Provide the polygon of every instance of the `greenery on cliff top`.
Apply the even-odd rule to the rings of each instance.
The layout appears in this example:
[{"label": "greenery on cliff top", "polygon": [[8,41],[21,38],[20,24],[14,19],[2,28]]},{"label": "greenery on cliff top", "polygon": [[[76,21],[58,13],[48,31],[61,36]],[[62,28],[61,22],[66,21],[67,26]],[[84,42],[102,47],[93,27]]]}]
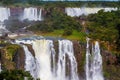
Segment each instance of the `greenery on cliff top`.
[{"label": "greenery on cliff top", "polygon": [[102,41],[108,42],[108,45],[110,45],[116,49],[119,49],[120,51],[120,18],[119,13],[120,15],[120,10],[108,12],[104,12],[104,10],[100,10],[97,14],[92,14],[87,17],[88,21],[89,19],[88,27],[89,33],[89,37],[91,37],[93,39],[98,39]]},{"label": "greenery on cliff top", "polygon": [[[86,34],[86,33],[81,30],[83,29],[79,21],[74,18],[71,17],[66,15],[67,14],[63,13],[62,9],[57,8],[55,7],[54,9],[54,6],[60,6],[64,7],[66,3],[64,2],[62,3],[53,4],[55,3],[49,3],[49,5],[48,5],[45,3],[44,3],[47,9],[47,14],[46,12],[45,20],[41,22],[36,24],[29,28],[29,30],[31,30],[40,34],[47,36],[56,36],[61,37],[61,36],[65,38],[70,39],[85,40]],[[87,18],[88,22],[86,23],[87,25],[87,30],[89,34],[88,34],[90,38],[97,40],[104,41],[110,45],[116,50],[120,50],[120,18],[119,13],[120,15],[120,10],[116,11],[109,12],[105,12],[102,10],[98,12],[99,13],[89,15]],[[10,69],[14,69],[12,68],[15,67],[15,63],[11,60],[13,60],[13,57],[17,50],[20,46],[13,44],[9,44],[11,45],[5,45],[4,49],[6,55],[4,55],[5,57],[4,61],[5,61],[4,65],[2,66],[5,68],[9,67]],[[120,70],[116,68],[120,68],[119,67],[118,65],[112,64],[110,65],[106,64],[104,70],[105,77],[115,80],[119,80],[119,74]],[[7,78],[10,79],[10,78],[13,80],[14,78],[19,80],[21,77],[21,80],[23,80],[24,77],[22,77],[27,75],[18,71],[8,71],[6,72],[2,72],[1,76],[4,78],[6,77],[7,80]],[[66,6],[70,6],[79,5],[79,3],[72,4],[71,2],[71,4],[67,4]],[[120,54],[119,56],[115,56],[119,58],[117,59],[120,60]],[[5,2],[3,3],[8,4],[12,2],[5,3]],[[97,6],[93,4],[92,4],[92,6]],[[44,4],[40,3],[38,3],[42,5]],[[1,42],[3,46],[3,44],[5,43]],[[35,2],[34,5],[37,5]],[[113,5],[116,6],[116,4]],[[113,4],[112,2],[111,4]],[[87,5],[89,5],[88,3]],[[102,5],[104,5],[103,3]],[[7,77],[6,75],[7,73]],[[49,7],[51,8],[48,8]]]},{"label": "greenery on cliff top", "polygon": [[12,61],[15,54],[20,47],[19,45],[15,44],[9,44],[11,45],[6,45],[8,46],[4,47],[4,49],[6,53],[6,58],[11,61]]},{"label": "greenery on cliff top", "polygon": [[5,69],[9,70],[13,70],[17,67],[15,67],[16,65],[14,61],[13,60],[15,55],[20,47],[21,46],[14,44],[9,44],[11,43],[4,45],[4,47],[0,49],[0,53],[1,51],[0,55],[2,56],[0,56],[2,60],[2,66],[5,71]]},{"label": "greenery on cliff top", "polygon": [[103,7],[107,6],[108,7],[116,7],[120,6],[120,3],[118,2],[116,2],[112,1],[114,2],[104,1],[48,1],[34,0],[1,0],[0,3],[1,5],[5,5],[9,6],[7,5],[12,6],[25,6],[23,7],[28,6],[44,6],[48,7],[52,6],[57,7],[101,7],[99,6]]},{"label": "greenery on cliff top", "polygon": [[49,8],[46,8],[46,15],[44,16],[44,20],[28,28],[30,30],[40,35],[47,36],[52,36],[61,37],[74,40],[81,40],[81,41],[85,40],[86,35],[87,34],[82,31],[82,26],[79,21],[74,18],[71,17],[66,15],[63,10],[62,8],[52,7]]},{"label": "greenery on cliff top", "polygon": [[25,78],[25,77],[29,80],[33,80],[33,79],[29,72],[23,70],[19,68],[19,71],[16,67],[16,65],[19,63],[16,64],[14,60],[15,57],[18,57],[14,55],[18,54],[22,54],[17,51],[20,50],[21,50],[21,46],[20,46],[16,44],[12,44],[6,41],[0,40],[0,47],[1,45],[0,52],[0,63],[3,63],[1,64],[2,70],[0,73],[0,80],[5,80],[3,79],[8,80],[24,80]]}]

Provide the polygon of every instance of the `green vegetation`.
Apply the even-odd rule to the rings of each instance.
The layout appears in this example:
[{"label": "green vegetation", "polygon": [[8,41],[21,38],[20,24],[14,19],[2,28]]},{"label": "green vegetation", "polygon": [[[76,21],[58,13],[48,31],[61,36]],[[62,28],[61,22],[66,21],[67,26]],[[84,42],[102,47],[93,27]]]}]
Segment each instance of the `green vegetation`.
[{"label": "green vegetation", "polygon": [[56,7],[54,8],[50,7],[52,8],[47,8],[46,11],[47,11],[46,14],[44,21],[38,23],[28,28],[30,30],[38,34],[46,36],[54,36],[61,37],[74,40],[76,39],[77,40],[83,40],[83,39],[85,40],[86,35],[83,31],[82,33],[82,27],[79,21],[74,18],[71,17],[66,15],[63,10],[62,8],[58,8]]},{"label": "green vegetation", "polygon": [[104,6],[111,7],[119,7],[120,5],[120,3],[118,2],[116,2],[112,1],[114,2],[102,1],[72,1],[74,2],[70,1],[49,1],[35,0],[0,0],[0,4],[2,5],[17,6],[24,6],[22,7],[29,6],[35,6],[50,7],[61,7],[59,6],[64,7],[84,7],[82,6],[89,7],[101,7],[99,6],[106,7]]},{"label": "green vegetation", "polygon": [[[98,40],[102,43],[102,49],[104,46],[104,50],[109,50],[112,54],[113,57],[114,55],[116,60],[114,64],[110,64],[110,62],[112,62],[112,58],[110,56],[111,61],[110,60],[104,61],[103,70],[104,68],[104,76],[108,78],[110,80],[120,80],[119,78],[120,76],[119,75],[120,69],[118,69],[120,64],[120,10],[116,11],[109,12],[105,12],[102,10],[101,9],[98,13],[89,15],[90,16],[85,16],[86,20],[87,20],[85,25],[88,25],[86,26],[87,28],[88,34],[82,31],[83,29],[81,24],[79,18],[76,19],[66,15],[64,12],[64,7],[78,7],[82,6],[91,7],[101,6],[103,7],[107,6],[112,7],[119,7],[120,5],[120,3],[116,2],[38,2],[38,0],[28,0],[23,3],[18,3],[22,1],[20,0],[1,0],[0,6],[1,5],[7,5],[11,6],[11,4],[13,4],[12,6],[24,6],[22,7],[31,6],[40,6],[44,7],[44,21],[38,22],[27,29],[34,32],[39,35],[46,36],[44,37],[53,36],[57,38],[61,37],[66,39],[75,40],[79,40],[81,44],[85,42],[86,35],[87,36],[91,38],[91,39]],[[6,78],[6,80],[10,80],[8,79],[15,80],[23,80],[25,76],[28,77],[30,77],[30,80],[32,80],[32,77],[26,72],[15,70],[16,68],[16,64],[14,58],[16,53],[18,53],[18,50],[21,51],[22,55],[20,54],[17,55],[17,58],[19,55],[21,59],[24,59],[24,52],[22,52],[20,45],[12,44],[2,41],[0,41],[0,46],[4,46],[5,47],[0,50],[0,58],[2,58],[2,67],[2,68],[7,71],[2,71],[0,75],[0,79]],[[84,72],[83,65],[84,67],[85,59],[85,50],[84,50],[81,55],[81,62],[78,62],[80,65],[78,65],[78,69],[80,72]],[[79,61],[79,59],[80,55],[77,55],[76,56],[78,61]],[[22,63],[22,67],[24,64],[25,63]],[[75,48],[78,50],[79,50],[79,48]],[[81,52],[77,53],[79,54]],[[17,28],[19,27],[14,27]],[[83,46],[85,45],[84,43]]]},{"label": "green vegetation", "polygon": [[0,1],[2,4],[6,4],[6,5],[15,3],[15,0],[0,0]]},{"label": "green vegetation", "polygon": [[31,30],[39,31],[46,32],[51,32],[55,30],[62,29],[70,29],[72,30],[70,31],[75,30],[81,31],[81,27],[82,28],[79,22],[73,18],[69,16],[66,15],[63,10],[65,9],[60,8],[58,8],[54,7],[56,8],[51,7],[49,8],[47,8],[46,11],[47,11],[46,14],[44,21],[39,23],[38,24],[33,26],[32,28],[31,26]]},{"label": "green vegetation", "polygon": [[11,44],[5,47],[4,48],[4,49],[6,53],[6,58],[11,61],[12,61],[15,54],[20,47],[20,46],[15,44]]},{"label": "green vegetation", "polygon": [[101,44],[102,48],[103,49],[101,50],[106,52],[102,52],[103,58],[103,70],[105,78],[109,80],[120,80],[120,75],[119,77],[120,72],[120,68],[119,70],[120,64],[120,18],[119,13],[120,15],[120,10],[108,12],[104,12],[103,10],[100,10],[98,13],[89,15],[87,18],[88,20],[87,24],[87,28],[89,32],[88,36],[94,40],[98,40],[100,41],[102,45]]},{"label": "green vegetation", "polygon": [[115,65],[106,65],[102,66],[104,67],[104,77],[110,80],[120,80],[120,75],[119,77],[120,72],[119,74],[120,71],[119,66]]},{"label": "green vegetation", "polygon": [[[111,80],[112,79],[112,80],[120,80],[120,75],[119,74],[120,74],[120,68],[119,68],[120,67],[120,54],[115,53],[114,54],[113,53],[111,54],[111,53],[108,53],[109,54],[109,56],[105,54],[104,54],[104,56],[103,56],[103,70],[104,71],[103,73],[105,78],[107,78],[108,80]],[[104,52],[103,52],[104,53]],[[105,55],[106,55],[106,56]]]},{"label": "green vegetation", "polygon": [[0,40],[0,46],[5,46],[11,44],[9,43],[8,42],[4,40]]},{"label": "green vegetation", "polygon": [[102,10],[101,10],[96,14],[92,14],[88,16],[88,20],[89,20],[88,24],[89,36],[90,37],[93,39],[99,39],[101,41],[109,42],[108,44],[112,46],[114,45],[115,50],[117,47],[117,50],[120,46],[119,47],[120,43],[120,24],[119,26],[120,22],[120,18],[119,13],[120,15],[120,10],[116,11],[109,12],[105,12]]},{"label": "green vegetation", "polygon": [[[0,80],[5,80],[3,79],[8,80],[24,80],[25,78],[25,77],[29,80],[34,80],[30,74],[29,72],[24,71],[24,68],[22,69],[20,66],[22,66],[22,65],[19,66],[19,71],[18,68],[16,66],[20,64],[21,64],[20,61],[21,60],[25,60],[23,59],[25,58],[20,56],[25,54],[24,53],[24,52],[19,53],[21,52],[19,51],[22,51],[20,46],[16,44],[12,44],[6,41],[2,41],[1,39],[0,43],[0,47],[1,45],[2,47],[0,50],[0,63],[3,63],[1,64],[2,68],[2,72],[0,72]],[[20,59],[19,58],[19,63],[15,63],[18,62],[14,60],[18,60],[14,58],[17,57],[22,58]],[[23,65],[25,63],[23,62],[22,62]],[[39,80],[38,78],[37,80]],[[17,55],[19,56],[16,56]]]},{"label": "green vegetation", "polygon": [[[7,69],[7,70],[14,70],[16,68],[16,63],[14,62],[14,58],[16,53],[17,54],[19,49],[21,49],[21,47],[18,45],[17,44],[11,44],[7,42],[5,43],[4,45],[2,45],[4,47],[0,49],[0,57],[2,59],[2,67],[3,67],[3,70],[6,70]],[[7,45],[6,43],[8,43]],[[3,44],[3,43],[2,44]]]},{"label": "green vegetation", "polygon": [[45,32],[47,33],[40,32],[36,32],[37,35],[41,35],[46,37],[49,36],[59,38],[61,37],[66,39],[75,40],[80,40],[81,42],[85,42],[86,37],[86,33],[82,32],[79,32],[75,30],[74,29],[71,35],[66,35],[68,36],[62,35],[64,34],[64,30],[55,30],[52,32]]},{"label": "green vegetation", "polygon": [[34,80],[30,74],[30,73],[25,71],[19,70],[5,70],[1,72],[0,75],[0,80],[5,80],[3,79],[8,80],[24,80],[26,76],[27,80]]}]

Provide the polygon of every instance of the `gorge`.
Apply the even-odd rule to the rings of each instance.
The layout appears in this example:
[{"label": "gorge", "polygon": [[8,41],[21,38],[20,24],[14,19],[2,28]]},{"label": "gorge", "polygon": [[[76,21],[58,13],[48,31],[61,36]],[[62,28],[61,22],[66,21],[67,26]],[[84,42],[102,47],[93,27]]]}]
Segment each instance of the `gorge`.
[{"label": "gorge", "polygon": [[[79,74],[77,66],[78,64],[75,57],[74,53],[73,44],[71,41],[67,40],[58,40],[58,53],[55,49],[54,46],[55,42],[54,44],[53,40],[47,40],[43,39],[39,40],[26,40],[22,39],[24,40],[17,40],[16,39],[15,44],[19,44],[22,45],[25,53],[25,70],[30,72],[31,75],[36,79],[36,78],[40,78],[42,80],[76,80],[81,80],[79,76],[77,75]],[[93,62],[90,61],[89,44],[88,39],[87,42],[87,48],[88,50],[86,52],[86,67],[85,72],[86,70],[86,80],[97,80],[99,77],[99,80],[104,80],[102,75],[102,58],[100,54],[99,42],[95,42],[95,47],[93,53],[91,55],[95,57],[91,58]],[[30,44],[34,50],[35,56],[34,58],[33,53],[30,52],[27,46],[23,45],[26,44]],[[90,69],[89,66],[89,65],[91,65]],[[90,62],[92,63],[89,63]]]},{"label": "gorge", "polygon": [[[58,41],[43,39],[39,39],[31,38],[33,39],[26,38],[28,39],[22,38],[24,39],[19,39],[14,41],[13,43],[16,44],[20,45],[23,49],[24,50],[24,54],[25,58],[24,59],[25,63],[24,67],[25,71],[29,71],[33,78],[36,79],[40,78],[42,80],[77,80],[81,80],[80,76],[79,78],[80,72],[78,70],[78,65],[79,65],[76,59],[75,54],[79,55],[78,54],[80,53],[74,53],[73,42],[69,40],[58,40]],[[86,80],[97,80],[99,76],[99,80],[104,80],[102,75],[102,58],[100,54],[99,42],[95,42],[95,46],[92,52],[94,53],[89,53],[89,43],[87,39],[86,61],[86,66],[85,70],[86,76]],[[32,46],[31,49],[27,46],[29,45]],[[55,47],[56,44],[59,47]],[[90,57],[91,54],[93,57],[94,58]],[[20,61],[22,59],[21,57]],[[33,51],[30,50],[32,49]],[[89,60],[92,59],[94,60]],[[19,61],[18,62],[19,64]],[[91,62],[92,61],[94,62]]]},{"label": "gorge", "polygon": [[[5,80],[13,79],[19,75],[20,71],[16,72],[19,70],[25,71],[25,75],[21,74],[23,79],[20,80],[33,80],[87,80],[120,80],[120,68],[119,70],[120,58],[119,51],[114,51],[114,47],[113,43],[116,43],[116,40],[112,40],[110,44],[109,40],[111,36],[112,37],[114,33],[108,36],[106,31],[109,31],[109,29],[104,28],[104,25],[100,24],[98,20],[106,26],[115,26],[119,27],[119,25],[115,25],[110,22],[119,22],[115,15],[119,15],[119,8],[117,7],[71,7],[65,6],[67,7],[39,6],[31,6],[24,7],[16,7],[12,6],[4,7],[0,7],[0,79],[2,80],[7,79]],[[105,36],[101,35],[103,39],[99,39],[98,35],[96,35],[98,27],[103,28],[101,31],[105,31]],[[12,77],[12,70],[15,71],[16,76]],[[109,21],[110,25],[109,25],[104,21],[102,19]],[[91,37],[91,32],[94,32],[93,37]],[[105,17],[107,13],[110,17]],[[18,80],[21,78],[19,77],[14,80]],[[10,74],[3,72],[5,71],[9,72]],[[108,40],[104,40],[105,39],[106,35]],[[96,20],[96,25],[93,21]],[[115,30],[111,27],[110,30]],[[6,73],[8,76],[4,77]],[[120,30],[114,32],[117,33]],[[31,74],[28,77],[27,74]],[[101,34],[98,29],[99,34]],[[119,38],[119,35],[116,37]],[[89,38],[85,38],[88,36]]]}]

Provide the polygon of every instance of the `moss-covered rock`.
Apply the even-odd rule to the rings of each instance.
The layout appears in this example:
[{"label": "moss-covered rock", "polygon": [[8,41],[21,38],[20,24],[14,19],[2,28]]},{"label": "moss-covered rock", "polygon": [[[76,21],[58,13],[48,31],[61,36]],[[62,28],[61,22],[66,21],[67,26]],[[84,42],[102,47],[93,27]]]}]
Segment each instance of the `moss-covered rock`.
[{"label": "moss-covered rock", "polygon": [[[0,49],[1,59],[2,67],[3,71],[5,69],[10,70],[17,69],[15,68],[20,69],[24,69],[24,52],[22,48],[23,47],[18,46],[20,45],[14,44],[9,44],[4,47]],[[16,66],[19,65],[19,67]]]},{"label": "moss-covered rock", "polygon": [[15,54],[20,47],[20,46],[15,44],[11,44],[11,45],[6,46],[4,49],[6,59],[10,60],[11,61],[12,61]]}]

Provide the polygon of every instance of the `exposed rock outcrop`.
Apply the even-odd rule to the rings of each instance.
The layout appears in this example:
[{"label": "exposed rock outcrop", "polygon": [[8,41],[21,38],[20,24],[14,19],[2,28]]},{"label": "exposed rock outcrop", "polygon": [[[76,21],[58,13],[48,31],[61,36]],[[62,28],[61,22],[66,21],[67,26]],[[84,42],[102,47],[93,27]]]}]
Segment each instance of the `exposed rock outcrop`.
[{"label": "exposed rock outcrop", "polygon": [[25,59],[24,61],[25,57],[25,56],[23,48],[18,45],[14,44],[9,44],[0,49],[0,56],[1,54],[0,59],[2,65],[2,69],[5,70],[5,69],[10,70],[19,69],[24,70]]},{"label": "exposed rock outcrop", "polygon": [[78,71],[80,78],[84,78],[85,77],[84,74],[85,74],[84,71],[85,57],[85,46],[87,45],[83,44],[80,44],[79,41],[73,41],[74,51],[75,56],[78,64]]},{"label": "exposed rock outcrop", "polygon": [[15,54],[13,60],[15,62],[16,66],[17,69],[21,69],[24,70],[25,60],[25,54],[23,48],[19,48]]}]

